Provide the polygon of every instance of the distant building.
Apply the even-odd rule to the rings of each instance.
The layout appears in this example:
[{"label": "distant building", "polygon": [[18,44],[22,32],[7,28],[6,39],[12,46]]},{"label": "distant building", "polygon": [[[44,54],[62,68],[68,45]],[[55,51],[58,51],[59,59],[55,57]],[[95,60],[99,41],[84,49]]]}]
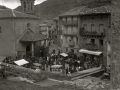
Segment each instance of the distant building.
[{"label": "distant building", "polygon": [[28,55],[33,56],[35,55],[35,49],[38,47],[36,46],[40,46],[40,42],[38,41],[46,40],[46,36],[39,34],[39,18],[35,16],[26,14],[24,13],[13,10],[7,9],[0,9],[0,14],[1,12],[0,17],[0,55],[3,56],[9,56],[16,57],[14,56],[23,57],[24,55]]},{"label": "distant building", "polygon": [[[40,33],[44,35],[48,38],[50,39],[48,40],[47,40],[46,44],[47,42],[47,46],[48,46],[50,41],[51,41],[50,36],[51,38],[51,34],[48,32],[52,31],[49,29],[51,29],[51,25],[47,24],[39,24],[39,33]],[[42,45],[44,42],[43,40]]]},{"label": "distant building", "polygon": [[[62,33],[61,34],[61,46],[64,52],[69,52],[72,48],[74,51],[74,53],[79,53],[79,57],[80,56],[84,54],[77,52],[81,50],[89,50],[91,52],[95,52],[99,51],[101,55],[99,58],[101,63],[103,63],[105,65],[109,65],[110,63],[110,61],[108,59],[107,50],[108,46],[107,43],[109,43],[109,39],[110,25],[110,18],[111,14],[110,11],[109,6],[104,6],[91,8],[87,6],[81,6],[83,7],[78,7],[71,10],[59,16],[59,29]],[[82,53],[87,53],[91,55],[93,53],[84,52]],[[92,56],[94,57],[95,55]],[[91,58],[93,59],[95,58]]]},{"label": "distant building", "polygon": [[54,19],[54,24],[52,28],[53,33],[52,37],[53,35],[54,44],[58,45],[59,47],[60,45],[60,38],[59,25],[59,18],[58,17]]}]

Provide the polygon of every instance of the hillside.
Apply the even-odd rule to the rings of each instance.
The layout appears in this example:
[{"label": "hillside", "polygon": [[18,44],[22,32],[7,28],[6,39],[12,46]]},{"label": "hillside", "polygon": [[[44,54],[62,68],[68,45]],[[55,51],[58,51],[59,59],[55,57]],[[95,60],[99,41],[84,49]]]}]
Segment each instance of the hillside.
[{"label": "hillside", "polygon": [[[43,3],[36,5],[35,6],[35,13],[36,15],[41,17],[43,19],[51,19],[55,18],[59,15],[75,7],[81,6],[84,5],[95,6],[96,4],[96,0],[46,0],[48,1],[44,1]],[[17,7],[19,8],[15,8],[17,9],[15,10],[22,11],[21,7]],[[103,4],[105,3],[97,3],[97,6]],[[102,2],[105,2],[106,0],[102,0]],[[108,1],[110,0],[107,0]]]},{"label": "hillside", "polygon": [[0,9],[9,9],[7,7],[0,5]]}]

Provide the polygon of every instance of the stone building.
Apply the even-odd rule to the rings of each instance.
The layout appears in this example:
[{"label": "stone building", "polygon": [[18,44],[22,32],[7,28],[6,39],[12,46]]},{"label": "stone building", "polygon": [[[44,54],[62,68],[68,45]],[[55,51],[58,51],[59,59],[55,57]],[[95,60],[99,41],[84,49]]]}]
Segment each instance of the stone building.
[{"label": "stone building", "polygon": [[34,56],[34,51],[36,47],[40,45],[38,41],[40,41],[46,39],[46,37],[45,36],[38,33],[39,31],[39,18],[35,16],[31,15],[30,15],[13,10],[9,9],[0,9],[1,14],[0,15],[0,44],[1,42],[0,47],[0,55],[3,56],[10,56],[14,57],[17,56],[22,57],[24,55],[29,54],[33,56]]},{"label": "stone building", "polygon": [[[110,65],[110,62],[108,58],[107,51],[108,45],[108,41],[110,29],[109,29],[111,25],[110,24],[111,20],[110,16],[111,13],[109,7],[109,6],[90,7],[86,6],[82,6],[73,9],[59,16],[59,31],[60,29],[62,33],[61,36],[62,44],[61,46],[64,52],[67,52],[71,50],[72,48],[74,51],[74,53],[78,53],[80,54],[78,56],[84,55],[82,53],[91,54],[89,55],[93,56],[91,55],[92,53],[95,58],[94,52],[97,53],[95,52],[101,53],[98,56],[100,60],[100,62],[104,64],[105,65]],[[83,51],[85,50],[91,51],[89,52]],[[82,52],[80,53],[78,52]]]}]

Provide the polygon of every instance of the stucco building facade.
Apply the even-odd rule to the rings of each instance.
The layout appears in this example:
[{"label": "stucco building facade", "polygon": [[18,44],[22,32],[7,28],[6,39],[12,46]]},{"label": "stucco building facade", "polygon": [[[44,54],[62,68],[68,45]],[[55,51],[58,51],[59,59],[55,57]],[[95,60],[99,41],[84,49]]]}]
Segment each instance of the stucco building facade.
[{"label": "stucco building facade", "polygon": [[110,62],[108,58],[109,58],[107,52],[108,47],[109,43],[109,39],[108,41],[109,36],[111,19],[111,14],[110,10],[109,5],[107,5],[105,6],[93,7],[83,6],[75,8],[59,16],[59,29],[62,33],[61,34],[61,44],[62,50],[65,52],[69,52],[72,48],[74,51],[74,53],[77,53],[79,58],[82,55],[84,54],[80,53],[79,53],[81,49],[89,50],[95,52],[93,51],[97,52],[97,51],[102,53],[102,55],[100,59],[100,63],[103,63],[105,65],[110,65]]}]

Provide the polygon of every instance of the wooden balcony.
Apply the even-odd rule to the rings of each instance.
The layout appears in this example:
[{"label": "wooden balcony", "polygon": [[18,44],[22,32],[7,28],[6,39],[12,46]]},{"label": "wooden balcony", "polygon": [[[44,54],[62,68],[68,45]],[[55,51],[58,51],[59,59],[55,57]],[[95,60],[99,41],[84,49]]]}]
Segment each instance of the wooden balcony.
[{"label": "wooden balcony", "polygon": [[69,32],[65,30],[63,30],[62,33],[63,35],[74,36],[78,35],[78,32],[72,32],[74,31]]},{"label": "wooden balcony", "polygon": [[88,44],[84,44],[83,43],[82,48],[89,50],[94,50],[92,51],[98,50],[98,45],[96,44],[86,43]]},{"label": "wooden balcony", "polygon": [[62,25],[69,26],[78,26],[78,22],[62,22]]},{"label": "wooden balcony", "polygon": [[91,44],[92,43],[87,43],[85,44],[84,45],[83,43],[82,48],[89,50],[90,50],[97,51],[95,50],[103,51],[104,50],[103,45]]},{"label": "wooden balcony", "polygon": [[106,35],[106,33],[104,32],[99,32],[99,33],[95,31],[92,31],[80,30],[80,32],[79,32],[81,36],[92,37],[105,37]]}]

